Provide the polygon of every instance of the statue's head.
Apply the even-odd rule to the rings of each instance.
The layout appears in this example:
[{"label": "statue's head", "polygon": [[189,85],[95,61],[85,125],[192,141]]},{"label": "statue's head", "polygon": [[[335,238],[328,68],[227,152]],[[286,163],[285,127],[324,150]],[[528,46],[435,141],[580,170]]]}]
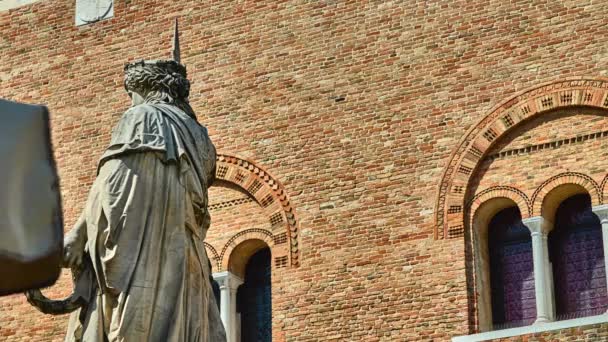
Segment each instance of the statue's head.
[{"label": "statue's head", "polygon": [[161,103],[172,104],[178,107],[191,116],[195,116],[188,102],[190,87],[190,83],[187,78],[186,67],[180,63],[179,42],[177,23],[176,19],[175,26],[173,60],[152,60],[148,61],[142,60],[125,64],[124,73],[125,71],[124,85],[125,89],[133,100],[133,105],[144,103]]},{"label": "statue's head", "polygon": [[187,78],[186,69],[183,65],[171,60],[167,61],[144,61],[140,61],[129,63],[125,65],[125,74],[124,85],[126,90],[130,95],[134,93],[142,97],[144,102],[153,103],[166,103],[173,104],[184,101],[187,103],[190,89],[190,83]]}]

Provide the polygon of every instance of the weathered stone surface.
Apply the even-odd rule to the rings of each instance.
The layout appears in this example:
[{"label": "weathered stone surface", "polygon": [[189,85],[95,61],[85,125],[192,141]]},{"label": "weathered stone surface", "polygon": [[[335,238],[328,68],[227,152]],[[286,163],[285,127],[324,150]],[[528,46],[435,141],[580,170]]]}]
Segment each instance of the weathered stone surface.
[{"label": "weathered stone surface", "polygon": [[11,9],[30,4],[41,0],[0,0],[0,11],[8,10]]},{"label": "weathered stone surface", "polygon": [[77,26],[95,23],[101,20],[108,19],[114,16],[114,0],[76,0],[75,23]]}]

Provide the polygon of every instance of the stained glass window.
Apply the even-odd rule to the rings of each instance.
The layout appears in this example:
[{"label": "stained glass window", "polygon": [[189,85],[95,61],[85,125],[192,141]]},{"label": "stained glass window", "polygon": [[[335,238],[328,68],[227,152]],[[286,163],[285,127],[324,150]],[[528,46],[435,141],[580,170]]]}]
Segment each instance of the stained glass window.
[{"label": "stained glass window", "polygon": [[252,256],[249,261],[246,267],[244,284],[239,288],[237,295],[237,308],[241,315],[241,342],[268,342],[272,341],[272,325],[271,282],[271,257],[269,248],[265,248]]},{"label": "stained glass window", "polygon": [[502,210],[494,216],[489,225],[488,240],[490,263],[490,274],[493,322],[494,329],[502,329],[511,327],[528,325],[534,322],[536,315],[532,248],[530,231],[522,222],[520,213],[517,207],[513,207]]},{"label": "stained glass window", "polygon": [[601,314],[605,312],[608,306],[601,226],[599,218],[592,212],[590,199],[589,195],[584,194],[570,197],[559,206],[555,220],[555,229],[549,234],[550,258],[553,266],[556,312],[558,320],[568,319]]}]

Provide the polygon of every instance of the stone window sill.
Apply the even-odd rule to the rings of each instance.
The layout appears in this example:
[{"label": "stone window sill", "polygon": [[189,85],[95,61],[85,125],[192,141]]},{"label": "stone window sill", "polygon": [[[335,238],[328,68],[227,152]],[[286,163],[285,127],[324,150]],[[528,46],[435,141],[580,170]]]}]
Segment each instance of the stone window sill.
[{"label": "stone window sill", "polygon": [[486,332],[477,334],[453,337],[451,342],[464,342],[485,341],[494,339],[505,338],[529,334],[539,333],[548,331],[565,329],[608,322],[608,314],[604,314],[600,315],[560,321],[534,324],[529,326]]}]

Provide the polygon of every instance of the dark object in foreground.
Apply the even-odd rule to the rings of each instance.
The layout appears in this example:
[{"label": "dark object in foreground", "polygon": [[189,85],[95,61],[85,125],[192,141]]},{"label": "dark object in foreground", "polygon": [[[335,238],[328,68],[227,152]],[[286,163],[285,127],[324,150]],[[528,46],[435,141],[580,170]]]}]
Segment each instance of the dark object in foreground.
[{"label": "dark object in foreground", "polygon": [[0,296],[24,291],[28,289],[44,287],[54,284],[60,274],[63,240],[63,224],[58,179],[51,146],[49,127],[49,115],[46,107],[40,106],[21,104],[0,99],[0,158],[2,164],[0,174]]}]

